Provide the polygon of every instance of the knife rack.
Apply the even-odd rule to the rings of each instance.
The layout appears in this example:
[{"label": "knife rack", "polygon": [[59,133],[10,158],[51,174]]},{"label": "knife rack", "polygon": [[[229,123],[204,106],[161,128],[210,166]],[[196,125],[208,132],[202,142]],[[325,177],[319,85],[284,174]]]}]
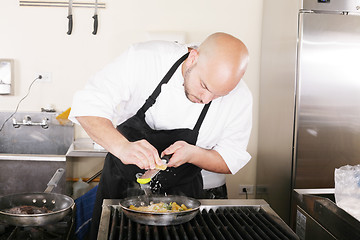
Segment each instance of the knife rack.
[{"label": "knife rack", "polygon": [[[63,7],[68,8],[69,6],[69,1],[35,1],[21,0],[23,1],[19,1],[19,5],[21,6],[38,7]],[[96,6],[95,2],[75,2],[75,0],[72,4],[72,7],[77,8],[95,8]],[[98,2],[97,5],[98,8],[101,9],[100,8],[104,9],[106,7],[105,3],[102,3]]]}]

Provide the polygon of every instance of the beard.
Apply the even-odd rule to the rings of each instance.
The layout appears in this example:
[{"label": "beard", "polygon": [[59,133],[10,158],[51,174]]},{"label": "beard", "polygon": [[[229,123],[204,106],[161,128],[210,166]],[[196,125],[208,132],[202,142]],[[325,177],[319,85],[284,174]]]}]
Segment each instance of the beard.
[{"label": "beard", "polygon": [[[189,81],[191,72],[192,72],[193,68],[196,65],[193,65],[186,69],[185,73],[184,74],[184,82],[183,87],[184,85],[184,91],[186,96],[191,102],[196,103],[199,101],[201,102],[195,95],[191,94],[190,88],[189,84],[190,85]],[[197,100],[194,100],[195,99]]]}]

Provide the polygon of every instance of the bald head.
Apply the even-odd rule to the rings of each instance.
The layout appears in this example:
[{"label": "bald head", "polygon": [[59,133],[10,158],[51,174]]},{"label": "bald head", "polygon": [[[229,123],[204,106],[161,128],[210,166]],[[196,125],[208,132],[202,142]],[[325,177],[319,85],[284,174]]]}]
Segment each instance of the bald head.
[{"label": "bald head", "polygon": [[200,46],[198,50],[198,58],[197,63],[203,70],[208,72],[209,78],[209,84],[213,84],[222,88],[223,93],[227,93],[234,89],[243,76],[246,70],[248,64],[249,58],[248,50],[242,41],[226,33],[214,33],[207,38]]},{"label": "bald head", "polygon": [[205,39],[205,41],[196,49],[191,50],[183,68],[184,72],[184,78],[185,92],[187,96],[191,101],[201,103],[206,103],[218,97],[226,95],[235,88],[243,76],[246,70],[248,64],[249,58],[248,50],[242,41],[226,33],[214,33]]}]

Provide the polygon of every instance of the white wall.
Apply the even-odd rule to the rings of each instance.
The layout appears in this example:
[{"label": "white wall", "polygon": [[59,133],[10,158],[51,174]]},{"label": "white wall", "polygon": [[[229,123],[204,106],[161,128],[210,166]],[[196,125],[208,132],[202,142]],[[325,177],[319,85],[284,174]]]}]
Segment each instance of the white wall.
[{"label": "white wall", "polygon": [[[39,111],[43,107],[52,103],[59,112],[65,110],[71,106],[73,93],[83,87],[89,77],[117,56],[132,43],[147,40],[147,31],[178,31],[186,33],[187,42],[201,42],[205,37],[214,32],[221,31],[229,33],[241,39],[248,46],[250,53],[250,64],[244,78],[253,94],[254,100],[254,118],[252,136],[249,145],[249,151],[253,157],[250,163],[236,175],[228,177],[230,197],[239,197],[237,184],[255,184],[256,174],[256,154],[257,148],[259,81],[262,11],[263,0],[225,0],[221,1],[209,0],[178,1],[166,0],[99,1],[106,3],[106,9],[99,9],[99,27],[97,36],[91,34],[93,26],[93,9],[77,8],[73,10],[74,24],[72,35],[67,35],[67,8],[31,7],[19,7],[19,1],[9,0],[2,0],[0,8],[0,58],[9,58],[14,59],[14,93],[10,96],[0,95],[0,111],[13,111],[17,103],[27,92],[29,85],[36,77],[38,72],[50,72],[52,76],[52,82],[37,82],[33,85],[30,95],[21,103],[19,111]],[[77,126],[76,131],[76,137],[83,137],[87,135]]]}]

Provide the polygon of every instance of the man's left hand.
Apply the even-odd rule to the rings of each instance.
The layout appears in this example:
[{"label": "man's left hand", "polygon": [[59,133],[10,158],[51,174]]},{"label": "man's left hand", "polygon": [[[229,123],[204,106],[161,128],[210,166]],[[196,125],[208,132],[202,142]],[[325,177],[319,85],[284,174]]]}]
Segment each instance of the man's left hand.
[{"label": "man's left hand", "polygon": [[206,149],[196,146],[189,144],[184,141],[177,141],[162,152],[161,156],[173,154],[169,161],[167,165],[169,167],[178,167],[185,163],[190,163],[195,165],[203,169],[214,172],[227,174],[231,173],[227,165],[224,160],[218,152],[214,150],[210,149]]},{"label": "man's left hand", "polygon": [[167,165],[169,167],[178,167],[185,163],[190,162],[197,150],[197,147],[188,143],[184,141],[177,141],[162,152],[161,156],[167,155],[169,154],[173,154],[173,155]]}]

